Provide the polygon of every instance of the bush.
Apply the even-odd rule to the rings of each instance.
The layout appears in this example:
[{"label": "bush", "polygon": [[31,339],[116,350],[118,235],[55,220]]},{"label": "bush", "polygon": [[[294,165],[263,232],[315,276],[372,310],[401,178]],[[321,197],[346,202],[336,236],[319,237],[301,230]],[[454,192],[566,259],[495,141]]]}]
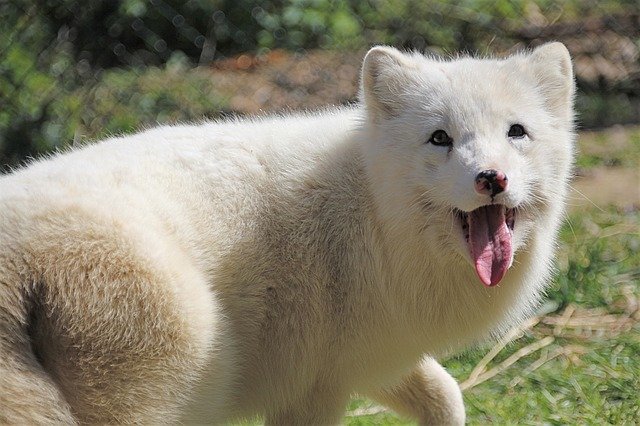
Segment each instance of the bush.
[{"label": "bush", "polygon": [[[167,123],[215,117],[225,109],[226,101],[217,94],[212,80],[205,70],[192,70],[178,59],[161,68],[151,67],[143,71],[116,69],[102,71],[90,84],[79,86],[68,91],[50,75],[37,71],[30,71],[21,76],[21,87],[13,92],[8,104],[11,109],[3,108],[0,112],[0,164],[13,166],[27,157],[50,151],[70,143],[115,134],[131,132],[145,125],[156,123]],[[4,64],[6,70],[13,72],[22,66],[30,67],[29,56],[24,54],[17,48],[7,55],[11,60]]]}]

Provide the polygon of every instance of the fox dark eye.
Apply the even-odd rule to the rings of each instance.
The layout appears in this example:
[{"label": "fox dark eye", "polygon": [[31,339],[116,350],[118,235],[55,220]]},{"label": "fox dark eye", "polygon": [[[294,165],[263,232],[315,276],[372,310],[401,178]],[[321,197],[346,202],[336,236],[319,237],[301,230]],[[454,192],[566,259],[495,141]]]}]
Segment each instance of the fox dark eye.
[{"label": "fox dark eye", "polygon": [[519,124],[515,124],[510,127],[510,128],[508,132],[508,137],[516,138],[520,138],[523,137],[527,134],[523,126]]},{"label": "fox dark eye", "polygon": [[441,130],[436,130],[431,136],[428,141],[434,145],[441,146],[446,146],[451,145],[453,141],[452,139],[445,131]]}]

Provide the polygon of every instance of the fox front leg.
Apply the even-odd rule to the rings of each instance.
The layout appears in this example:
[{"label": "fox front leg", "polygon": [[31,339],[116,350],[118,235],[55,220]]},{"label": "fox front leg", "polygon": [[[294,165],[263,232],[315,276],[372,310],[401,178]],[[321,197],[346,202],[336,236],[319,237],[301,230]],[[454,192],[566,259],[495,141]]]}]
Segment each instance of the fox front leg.
[{"label": "fox front leg", "polygon": [[465,425],[465,410],[461,391],[457,383],[438,362],[430,358],[424,358],[410,374],[401,381],[398,385],[375,392],[369,396],[392,409],[401,415],[418,420],[421,425]]}]

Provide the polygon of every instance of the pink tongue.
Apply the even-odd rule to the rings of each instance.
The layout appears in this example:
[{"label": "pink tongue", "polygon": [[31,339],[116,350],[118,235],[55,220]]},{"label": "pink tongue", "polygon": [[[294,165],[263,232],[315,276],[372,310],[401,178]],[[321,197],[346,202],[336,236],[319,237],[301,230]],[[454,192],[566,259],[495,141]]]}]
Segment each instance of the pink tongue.
[{"label": "pink tongue", "polygon": [[483,283],[488,286],[492,286],[498,284],[504,276],[511,263],[512,257],[511,235],[505,220],[505,207],[501,205],[489,205],[477,209],[469,213],[469,242],[470,254],[474,261],[477,274]]}]

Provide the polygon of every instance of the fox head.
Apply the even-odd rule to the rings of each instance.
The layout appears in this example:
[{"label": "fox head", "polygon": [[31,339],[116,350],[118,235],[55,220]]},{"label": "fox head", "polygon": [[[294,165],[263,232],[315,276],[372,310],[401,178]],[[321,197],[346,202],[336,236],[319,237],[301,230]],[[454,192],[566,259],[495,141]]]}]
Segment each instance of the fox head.
[{"label": "fox head", "polygon": [[368,135],[365,159],[378,213],[396,229],[413,229],[430,242],[431,255],[456,259],[475,269],[478,279],[488,286],[498,285],[521,251],[525,251],[536,233],[544,233],[552,244],[563,210],[563,204],[571,171],[574,138],[573,99],[575,88],[571,61],[568,51],[561,43],[549,43],[529,52],[502,59],[478,59],[466,57],[446,61],[415,54],[406,54],[389,47],[373,47],[365,57],[361,79],[361,96],[365,109]]}]

